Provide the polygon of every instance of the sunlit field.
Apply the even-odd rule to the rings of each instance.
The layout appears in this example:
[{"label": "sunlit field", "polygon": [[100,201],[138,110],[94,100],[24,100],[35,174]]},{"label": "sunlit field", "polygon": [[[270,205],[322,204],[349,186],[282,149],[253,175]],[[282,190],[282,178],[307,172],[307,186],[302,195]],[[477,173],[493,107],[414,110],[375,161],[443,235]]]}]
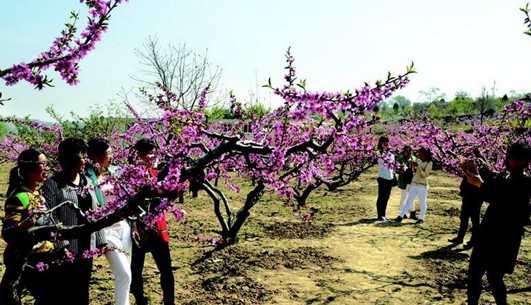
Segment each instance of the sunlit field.
[{"label": "sunlit field", "polygon": [[[429,210],[424,224],[418,225],[406,219],[402,224],[375,222],[376,181],[374,171],[361,176],[359,180],[335,192],[320,189],[309,198],[307,210],[314,214],[311,223],[301,223],[283,203],[273,196],[267,195],[253,212],[248,223],[243,229],[238,244],[210,254],[209,241],[197,242],[197,236],[216,237],[217,224],[212,209],[212,204],[203,192],[197,198],[185,197],[184,208],[189,212],[184,222],[170,221],[172,255],[175,278],[177,304],[466,304],[465,282],[470,250],[464,252],[461,245],[452,248],[446,240],[456,235],[460,203],[458,193],[459,180],[440,172],[433,174],[428,198]],[[530,304],[531,296],[531,242],[528,234],[523,241],[515,273],[506,277],[510,304]],[[92,305],[113,304],[113,278],[105,258],[101,257],[95,260],[91,287]],[[158,280],[158,271],[149,254],[144,273],[146,287],[153,304],[160,304],[162,295]],[[388,216],[393,219],[398,213],[399,191],[395,187],[388,208]],[[5,164],[0,175],[1,193],[5,192],[7,180]],[[482,294],[482,302],[494,302],[485,280],[487,292]],[[23,304],[31,304],[31,297],[26,296]],[[230,198],[234,205],[240,198]]]}]

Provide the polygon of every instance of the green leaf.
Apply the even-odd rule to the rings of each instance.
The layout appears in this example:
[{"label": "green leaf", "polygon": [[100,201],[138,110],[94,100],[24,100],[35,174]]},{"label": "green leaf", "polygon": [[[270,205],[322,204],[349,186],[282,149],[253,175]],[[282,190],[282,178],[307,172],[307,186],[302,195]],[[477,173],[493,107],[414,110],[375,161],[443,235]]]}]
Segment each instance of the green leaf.
[{"label": "green leaf", "polygon": [[414,68],[414,63],[413,60],[410,66],[407,66],[407,73],[417,73],[415,69]]},{"label": "green leaf", "polygon": [[267,84],[262,86],[263,87],[268,88],[272,88],[271,79],[270,77],[268,80],[268,83]]},{"label": "green leaf", "polygon": [[296,85],[298,86],[304,90],[306,90],[306,79],[302,79],[304,80],[301,80],[299,84]]},{"label": "green leaf", "polygon": [[75,19],[75,20],[79,19],[79,12],[73,11],[71,11],[70,19],[71,17],[71,19]]}]

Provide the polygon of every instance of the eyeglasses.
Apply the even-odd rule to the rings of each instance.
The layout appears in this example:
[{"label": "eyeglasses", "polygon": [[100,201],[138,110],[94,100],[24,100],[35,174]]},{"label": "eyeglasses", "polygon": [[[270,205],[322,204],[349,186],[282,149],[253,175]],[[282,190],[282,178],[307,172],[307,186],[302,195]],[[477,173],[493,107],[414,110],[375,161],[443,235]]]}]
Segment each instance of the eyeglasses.
[{"label": "eyeglasses", "polygon": [[37,164],[42,165],[44,167],[49,167],[49,163],[46,161],[41,161],[37,162]]},{"label": "eyeglasses", "polygon": [[19,163],[32,164],[36,164],[41,165],[45,167],[48,167],[49,165],[48,161],[18,161]]}]

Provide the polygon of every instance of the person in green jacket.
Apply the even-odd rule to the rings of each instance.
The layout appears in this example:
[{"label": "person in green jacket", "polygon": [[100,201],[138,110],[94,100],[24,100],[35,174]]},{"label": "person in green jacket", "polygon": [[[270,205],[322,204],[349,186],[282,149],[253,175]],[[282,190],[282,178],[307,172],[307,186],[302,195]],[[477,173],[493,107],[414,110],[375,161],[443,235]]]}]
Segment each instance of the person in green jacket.
[{"label": "person in green jacket", "polygon": [[[414,174],[412,166],[412,162],[418,162],[418,160],[413,156],[411,147],[406,145],[398,157],[397,160],[400,166],[396,170],[398,177],[398,185],[397,185],[401,192],[400,201],[400,211],[404,207],[411,186],[411,182],[413,178]],[[410,210],[410,219],[417,220],[414,203],[413,203]],[[404,218],[407,218],[406,214]]]}]

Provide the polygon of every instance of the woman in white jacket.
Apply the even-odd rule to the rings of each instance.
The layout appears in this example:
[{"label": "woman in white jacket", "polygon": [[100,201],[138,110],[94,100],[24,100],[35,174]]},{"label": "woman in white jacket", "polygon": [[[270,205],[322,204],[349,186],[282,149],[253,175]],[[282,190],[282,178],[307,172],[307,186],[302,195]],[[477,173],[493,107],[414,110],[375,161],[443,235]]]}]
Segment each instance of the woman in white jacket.
[{"label": "woman in white jacket", "polygon": [[379,138],[377,149],[378,147],[378,175],[377,179],[378,185],[378,195],[376,204],[377,212],[377,219],[381,221],[388,222],[389,220],[386,215],[386,209],[391,193],[392,188],[395,184],[394,174],[392,166],[395,162],[394,156],[389,149],[389,139],[384,136]]},{"label": "woman in white jacket", "polygon": [[[115,279],[115,305],[130,305],[129,295],[131,280],[131,262],[132,242],[130,226],[126,220],[121,220],[108,227],[103,230],[107,240],[108,246],[113,249],[105,254],[110,266]],[[106,204],[113,198],[113,185],[108,181],[104,181],[107,175],[116,171],[115,167],[111,166],[112,154],[112,149],[107,140],[100,138],[89,140],[87,153],[94,165],[88,165],[86,169],[86,174],[93,183],[100,207]]]}]

